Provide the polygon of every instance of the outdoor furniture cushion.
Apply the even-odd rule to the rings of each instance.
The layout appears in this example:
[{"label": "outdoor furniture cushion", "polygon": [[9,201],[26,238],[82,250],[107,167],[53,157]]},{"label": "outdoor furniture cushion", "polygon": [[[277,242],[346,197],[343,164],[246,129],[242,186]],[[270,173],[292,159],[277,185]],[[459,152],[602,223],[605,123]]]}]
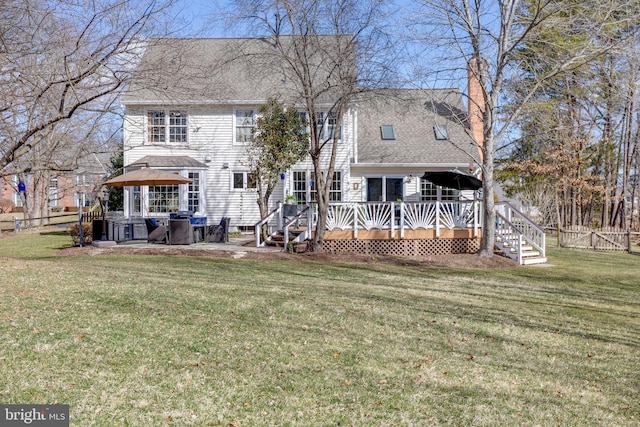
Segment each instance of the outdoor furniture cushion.
[{"label": "outdoor furniture cushion", "polygon": [[230,219],[227,217],[223,217],[221,220],[219,225],[211,225],[207,227],[206,231],[205,242],[221,242],[225,243],[229,241],[228,234]]},{"label": "outdoor furniture cushion", "polygon": [[147,230],[147,238],[148,242],[153,243],[167,243],[167,228],[162,225],[158,225],[156,220],[149,218],[145,218],[145,223]]},{"label": "outdoor furniture cushion", "polygon": [[188,219],[175,219],[169,221],[169,244],[173,245],[178,244],[193,244],[193,230],[191,225]]}]

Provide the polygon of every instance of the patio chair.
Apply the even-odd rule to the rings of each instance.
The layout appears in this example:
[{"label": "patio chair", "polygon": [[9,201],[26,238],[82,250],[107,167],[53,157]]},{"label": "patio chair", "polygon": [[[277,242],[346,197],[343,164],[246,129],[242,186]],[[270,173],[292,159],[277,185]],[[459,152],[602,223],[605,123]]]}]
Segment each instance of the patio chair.
[{"label": "patio chair", "polygon": [[229,228],[230,218],[224,216],[221,220],[219,225],[211,225],[207,227],[206,231],[205,242],[220,242],[225,243],[229,241]]},{"label": "patio chair", "polygon": [[147,230],[148,235],[147,239],[149,243],[167,243],[167,228],[163,225],[158,224],[154,218],[145,218],[145,223]]},{"label": "patio chair", "polygon": [[174,219],[169,221],[169,245],[189,245],[194,243],[193,229],[190,223],[189,219]]}]

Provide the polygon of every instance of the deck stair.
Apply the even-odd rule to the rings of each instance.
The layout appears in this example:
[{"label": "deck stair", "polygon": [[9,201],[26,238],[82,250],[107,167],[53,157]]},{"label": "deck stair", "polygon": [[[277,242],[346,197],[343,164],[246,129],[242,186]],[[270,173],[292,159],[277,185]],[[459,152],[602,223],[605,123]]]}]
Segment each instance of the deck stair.
[{"label": "deck stair", "polygon": [[[265,246],[280,247],[284,248],[286,246],[285,241],[285,235],[284,230],[278,230],[271,234],[264,242]],[[288,230],[288,238],[289,242],[296,241],[300,235],[306,231],[306,229],[293,228],[291,226]]]},{"label": "deck stair", "polygon": [[[266,246],[279,247],[284,251],[288,250],[287,245],[292,242],[300,243],[310,238],[310,227],[307,226],[311,222],[312,216],[312,212],[308,205],[300,208],[295,216],[286,218],[283,214],[282,204],[280,202],[277,208],[255,226],[256,247]],[[260,234],[260,230],[263,225],[271,225],[275,225],[275,231],[271,232],[267,239],[262,240]]]},{"label": "deck stair", "polygon": [[496,219],[495,246],[507,256],[515,260],[522,265],[526,265],[539,264],[547,262],[545,251],[545,231],[527,217],[508,203],[504,202],[496,205]]}]

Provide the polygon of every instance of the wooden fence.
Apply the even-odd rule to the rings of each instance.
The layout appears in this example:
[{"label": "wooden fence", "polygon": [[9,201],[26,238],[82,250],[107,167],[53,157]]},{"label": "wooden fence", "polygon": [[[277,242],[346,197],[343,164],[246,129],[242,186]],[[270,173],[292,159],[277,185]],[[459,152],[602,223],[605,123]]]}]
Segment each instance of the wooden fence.
[{"label": "wooden fence", "polygon": [[559,238],[561,247],[581,248],[586,249],[610,251],[625,251],[631,253],[636,252],[640,252],[640,232],[634,232],[612,228],[605,228],[597,230],[582,226],[574,226],[560,230],[560,234]]},{"label": "wooden fence", "polygon": [[[6,219],[7,214],[4,215],[5,219],[0,219],[0,231],[17,231],[42,225],[44,221],[48,225],[61,225],[78,223],[79,216],[77,212],[66,212],[62,213],[53,213],[47,217],[41,217],[28,219],[21,213],[14,213],[12,219]],[[86,223],[91,223],[93,219],[101,219],[101,213],[96,211],[94,212],[83,212],[82,217],[82,221]]]}]

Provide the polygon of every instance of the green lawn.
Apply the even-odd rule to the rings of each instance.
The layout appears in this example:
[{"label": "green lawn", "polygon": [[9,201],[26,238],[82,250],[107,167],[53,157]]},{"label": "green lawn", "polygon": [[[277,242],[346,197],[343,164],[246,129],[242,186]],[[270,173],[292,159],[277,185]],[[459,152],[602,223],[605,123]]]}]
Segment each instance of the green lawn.
[{"label": "green lawn", "polygon": [[549,248],[549,258],[554,267],[522,267],[498,270],[469,269],[463,270],[375,265],[166,256],[56,256],[54,250],[71,242],[68,236],[28,234],[0,239],[0,403],[69,403],[73,426],[157,426],[161,425],[264,426],[499,426],[632,426],[640,423],[640,256]]}]

